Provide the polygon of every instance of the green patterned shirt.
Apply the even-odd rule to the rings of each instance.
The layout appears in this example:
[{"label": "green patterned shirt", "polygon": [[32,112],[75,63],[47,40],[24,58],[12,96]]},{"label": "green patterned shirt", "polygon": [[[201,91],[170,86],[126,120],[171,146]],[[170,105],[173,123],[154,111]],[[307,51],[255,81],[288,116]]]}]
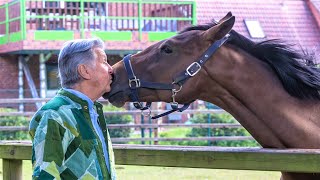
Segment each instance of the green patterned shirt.
[{"label": "green patterned shirt", "polygon": [[90,117],[87,101],[81,99],[73,94],[62,89],[57,95],[40,109],[37,112],[33,117],[30,123],[29,132],[32,138],[32,161],[34,169],[33,175],[33,179],[64,179],[68,180],[79,179],[91,180],[92,179],[115,180],[115,164],[111,141],[106,126],[106,122],[103,113],[101,104],[97,102],[94,103],[99,117],[100,127],[106,140],[106,144],[108,148],[110,172],[107,169],[101,143],[98,136],[94,130]]}]

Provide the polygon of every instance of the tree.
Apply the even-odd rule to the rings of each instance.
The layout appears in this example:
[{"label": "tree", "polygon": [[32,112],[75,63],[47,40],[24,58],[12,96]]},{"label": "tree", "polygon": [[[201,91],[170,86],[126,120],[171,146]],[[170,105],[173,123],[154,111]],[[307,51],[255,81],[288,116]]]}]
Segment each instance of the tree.
[{"label": "tree", "polygon": [[[133,117],[130,115],[105,115],[105,117],[107,124],[129,124],[133,122]],[[116,128],[114,129],[108,129],[109,131],[110,137],[130,137],[132,130],[131,128]],[[103,107],[104,111],[104,112],[109,111],[123,111],[126,109],[122,108],[118,108],[114,106],[110,105],[106,105]]]},{"label": "tree", "polygon": [[[211,136],[249,136],[250,134],[243,128],[211,128]],[[234,140],[230,141],[222,140],[224,141],[216,141],[212,142],[212,145],[217,146],[244,147],[246,147],[259,146],[259,145],[256,141],[252,140],[244,140],[238,141]],[[236,123],[237,121],[229,114],[224,113],[222,114],[210,114],[211,122],[212,123]],[[186,136],[190,137],[203,137],[208,136],[208,128],[192,128],[191,132]],[[208,122],[209,114],[197,114],[192,118],[189,121],[195,124],[198,123],[206,123]],[[206,144],[208,143],[203,141],[203,143],[197,142],[196,146],[197,145],[208,145]]]}]

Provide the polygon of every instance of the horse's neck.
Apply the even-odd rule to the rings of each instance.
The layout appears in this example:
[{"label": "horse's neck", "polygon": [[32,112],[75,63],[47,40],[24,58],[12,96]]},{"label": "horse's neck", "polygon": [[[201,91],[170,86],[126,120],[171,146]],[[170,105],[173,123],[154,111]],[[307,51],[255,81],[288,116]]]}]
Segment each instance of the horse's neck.
[{"label": "horse's neck", "polygon": [[[247,54],[240,51],[232,51],[223,47],[216,55],[217,58],[211,59],[217,62],[208,62],[207,67],[214,67],[206,69],[212,80],[212,87],[208,89],[207,96],[202,96],[204,100],[217,104],[230,113],[245,127],[260,144],[265,147],[280,147],[278,148],[288,147],[319,148],[320,144],[319,140],[320,136],[320,112],[320,103],[297,99],[289,95],[284,89],[282,85],[275,75],[267,65]],[[209,93],[213,91],[218,92],[214,98]],[[221,87],[216,87],[218,83]]]}]

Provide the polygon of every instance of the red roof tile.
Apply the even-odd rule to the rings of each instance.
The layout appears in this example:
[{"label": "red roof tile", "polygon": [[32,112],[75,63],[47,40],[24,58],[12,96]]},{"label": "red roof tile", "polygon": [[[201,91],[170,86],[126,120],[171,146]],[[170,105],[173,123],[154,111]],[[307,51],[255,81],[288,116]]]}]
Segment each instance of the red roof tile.
[{"label": "red roof tile", "polygon": [[320,0],[310,0],[310,1],[318,10],[320,13]]},{"label": "red roof tile", "polygon": [[[247,37],[250,37],[244,21],[246,19],[255,20],[259,21],[267,39],[280,39],[292,44],[292,43],[301,45],[304,48],[310,49],[320,45],[320,30],[315,19],[312,14],[306,2],[302,0],[266,0],[262,1],[252,0],[196,0],[197,4],[197,14],[198,24],[204,24],[209,22],[213,18],[218,20],[224,16],[227,12],[231,11],[236,18],[236,22],[234,29],[238,32]],[[319,7],[320,5],[320,1],[318,1]]]}]

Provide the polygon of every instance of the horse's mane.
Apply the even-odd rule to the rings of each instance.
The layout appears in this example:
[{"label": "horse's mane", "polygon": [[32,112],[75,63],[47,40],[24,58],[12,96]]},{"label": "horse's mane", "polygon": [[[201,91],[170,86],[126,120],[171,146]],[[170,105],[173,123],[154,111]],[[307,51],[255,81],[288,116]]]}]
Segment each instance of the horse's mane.
[{"label": "horse's mane", "polygon": [[[289,94],[295,97],[302,99],[315,99],[320,100],[320,95],[318,91],[320,90],[320,70],[316,66],[314,62],[316,56],[306,53],[305,51],[300,53],[293,49],[292,45],[288,45],[281,41],[277,39],[268,40],[257,43],[252,41],[236,32],[233,29],[230,33],[230,37],[227,43],[234,45],[242,49],[255,57],[260,60],[269,64],[281,81],[284,87]],[[206,30],[216,25],[214,21],[213,23],[209,24],[189,27],[178,33],[182,33],[187,31],[196,30]]]}]

